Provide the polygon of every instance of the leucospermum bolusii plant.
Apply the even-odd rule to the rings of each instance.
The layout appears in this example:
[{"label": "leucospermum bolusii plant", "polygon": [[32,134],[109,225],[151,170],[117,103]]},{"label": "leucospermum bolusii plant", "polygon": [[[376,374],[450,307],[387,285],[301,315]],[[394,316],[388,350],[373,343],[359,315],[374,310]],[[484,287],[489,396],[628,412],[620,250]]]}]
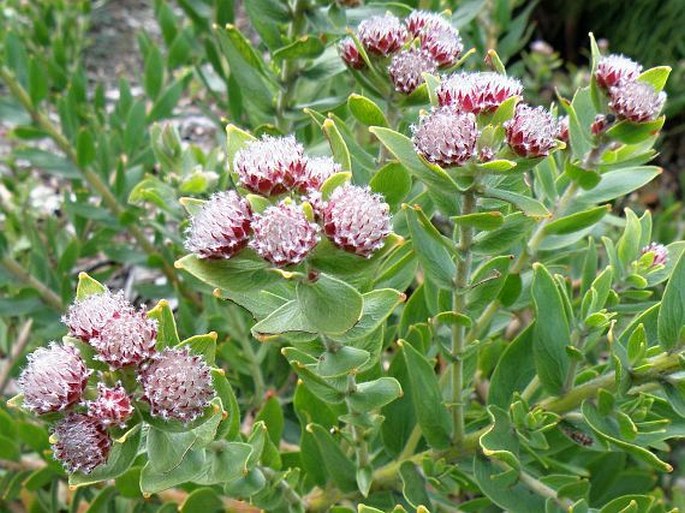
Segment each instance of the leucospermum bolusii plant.
[{"label": "leucospermum bolusii plant", "polygon": [[[83,278],[78,300],[64,317],[71,338],[33,353],[21,380],[24,407],[54,423],[54,456],[64,463],[74,485],[119,478],[137,468],[139,490],[152,495],[171,488],[183,507],[208,496],[217,504],[274,511],[358,511],[667,512],[670,502],[653,490],[656,476],[672,470],[669,440],[681,437],[685,425],[681,375],[685,319],[681,306],[685,287],[685,244],[653,241],[650,212],[618,211],[613,204],[656,177],[661,170],[649,165],[663,120],[663,88],[669,68],[646,69],[622,56],[601,56],[593,40],[591,82],[554,105],[536,106],[491,50],[486,71],[459,70],[470,53],[448,14],[414,11],[401,18],[393,14],[369,16],[336,45],[358,87],[345,104],[325,114],[307,107],[312,124],[289,134],[265,126],[250,132],[230,123],[227,128],[226,172],[217,191],[205,198],[182,198],[189,219],[179,230],[188,252],[175,267],[211,287],[214,296],[240,306],[255,319],[248,332],[266,348],[277,346],[293,377],[242,418],[230,383],[215,366],[215,340],[210,334],[180,341],[167,302],[145,312]],[[49,378],[63,384],[52,392],[45,384]]]}]

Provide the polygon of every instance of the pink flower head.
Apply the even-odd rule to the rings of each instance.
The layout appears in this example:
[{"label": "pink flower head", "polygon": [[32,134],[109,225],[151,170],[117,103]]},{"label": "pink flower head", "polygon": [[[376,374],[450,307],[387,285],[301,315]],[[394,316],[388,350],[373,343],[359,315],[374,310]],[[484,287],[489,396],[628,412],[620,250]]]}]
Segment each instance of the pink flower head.
[{"label": "pink flower head", "polygon": [[509,98],[521,95],[523,91],[523,87],[519,80],[494,72],[479,72],[475,73],[460,73],[451,75],[440,84],[436,91],[440,106],[452,105],[459,110],[476,114],[493,111]]},{"label": "pink flower head", "polygon": [[410,34],[414,37],[418,37],[425,30],[430,30],[436,28],[441,28],[450,26],[447,20],[440,15],[434,12],[419,10],[414,10],[405,20],[405,24]]},{"label": "pink flower head", "polygon": [[114,315],[133,311],[133,306],[125,299],[123,291],[115,293],[105,290],[104,292],[90,295],[83,299],[77,300],[70,306],[66,315],[62,317],[62,322],[68,326],[71,335],[85,342],[89,342],[91,338],[99,336],[104,327]]},{"label": "pink flower head", "polygon": [[98,395],[96,400],[87,402],[89,416],[99,421],[105,426],[116,425],[120,427],[124,427],[128,419],[132,416],[134,409],[130,398],[121,384],[111,388],[106,386],[102,383],[98,383]]},{"label": "pink flower head", "polygon": [[266,196],[272,196],[281,194],[293,188],[300,178],[305,169],[306,163],[303,146],[297,142],[293,136],[277,137],[265,135],[261,139],[248,142],[246,146],[236,153],[234,161],[234,166],[242,185],[254,193]]},{"label": "pink flower head", "polygon": [[147,317],[146,312],[133,310],[116,315],[105,325],[99,336],[91,339],[90,343],[98,352],[97,358],[116,370],[128,365],[139,365],[154,354],[155,350],[157,330],[157,322]]},{"label": "pink flower head", "polygon": [[612,54],[610,55],[601,57],[597,65],[595,76],[598,85],[604,89],[607,90],[622,83],[636,80],[642,71],[642,66],[638,63],[622,55]]},{"label": "pink flower head", "polygon": [[90,373],[76,348],[70,345],[64,345],[51,342],[48,347],[42,347],[27,356],[28,363],[19,377],[18,386],[24,395],[23,404],[26,408],[36,414],[41,415],[64,410],[80,401],[88,380]]},{"label": "pink flower head", "polygon": [[434,25],[426,27],[420,34],[420,38],[421,48],[429,52],[437,63],[439,67],[448,67],[454,65],[463,51],[464,47],[458,30],[447,24],[443,25]]},{"label": "pink flower head", "polygon": [[57,440],[52,446],[55,459],[59,461],[67,471],[71,473],[79,471],[87,475],[100,465],[106,463],[111,446],[111,441],[102,424],[97,420],[86,415],[78,413],[71,413],[56,424],[53,430],[53,436]]},{"label": "pink flower head", "polygon": [[293,265],[301,262],[313,249],[319,241],[319,227],[307,219],[301,207],[292,203],[281,202],[277,205],[269,207],[261,214],[257,214],[253,224],[254,236],[250,243],[250,247],[256,251],[261,257],[277,266]]},{"label": "pink flower head", "polygon": [[646,83],[638,81],[624,82],[610,89],[610,99],[609,106],[618,118],[627,120],[636,123],[651,121],[658,117],[663,107],[666,100],[666,94],[663,92],[658,92],[650,85]]},{"label": "pink flower head", "polygon": [[422,72],[434,73],[437,69],[437,64],[430,53],[421,49],[411,48],[406,50],[403,50],[394,55],[388,69],[389,74],[396,91],[406,94],[411,94],[423,81]]},{"label": "pink flower head", "polygon": [[330,157],[316,157],[307,159],[305,171],[296,185],[298,190],[303,194],[312,191],[319,190],[324,182],[331,176],[341,171],[341,166]]},{"label": "pink flower head", "polygon": [[569,126],[570,120],[569,116],[565,116],[559,119],[559,134],[558,138],[563,142],[568,143],[570,139],[569,130]]},{"label": "pink flower head", "polygon": [[142,399],[150,405],[150,415],[166,419],[174,419],[187,424],[201,416],[215,394],[209,367],[201,356],[193,354],[187,349],[167,348],[156,354],[141,368],[138,378],[144,391]]},{"label": "pink flower head", "polygon": [[354,41],[351,37],[346,37],[340,41],[338,47],[341,57],[347,66],[353,69],[359,70],[364,68],[366,65]]},{"label": "pink flower head", "polygon": [[431,162],[443,167],[459,166],[463,164],[476,154],[476,145],[479,134],[477,127],[475,115],[471,113],[458,112],[448,107],[443,107],[433,110],[428,114],[421,117],[418,127],[413,127],[413,141],[416,152]]},{"label": "pink flower head", "polygon": [[655,242],[651,242],[650,244],[641,249],[641,255],[644,255],[648,253],[651,253],[653,257],[651,265],[653,267],[659,265],[664,265],[668,262],[668,258],[669,254],[668,249],[663,245]]},{"label": "pink flower head", "polygon": [[246,246],[251,232],[251,210],[248,202],[242,198],[234,191],[226,191],[215,194],[204,204],[199,212],[192,217],[190,225],[186,232],[187,237],[185,243],[185,248],[203,258],[230,258]]},{"label": "pink flower head", "polygon": [[543,107],[533,107],[523,104],[519,104],[512,119],[504,123],[505,132],[508,144],[519,156],[527,158],[546,156],[555,145],[555,141],[559,134],[559,127],[557,119]]},{"label": "pink flower head", "polygon": [[398,18],[389,14],[382,16],[374,16],[364,20],[359,24],[358,31],[359,40],[367,51],[375,55],[386,56],[400,49],[409,37],[407,31]]},{"label": "pink flower head", "polygon": [[334,190],[329,199],[324,205],[321,212],[322,223],[327,236],[336,246],[346,251],[368,258],[376,251],[382,247],[385,239],[390,232],[390,220],[389,207],[380,194],[372,193],[369,188],[352,185],[345,185]]}]

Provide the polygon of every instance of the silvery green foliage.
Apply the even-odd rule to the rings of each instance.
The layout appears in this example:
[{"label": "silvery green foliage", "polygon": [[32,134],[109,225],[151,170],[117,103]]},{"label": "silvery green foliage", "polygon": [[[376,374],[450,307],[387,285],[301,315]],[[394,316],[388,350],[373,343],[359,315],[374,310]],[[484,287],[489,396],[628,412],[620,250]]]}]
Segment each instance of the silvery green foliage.
[{"label": "silvery green foliage", "polygon": [[[683,434],[682,365],[685,283],[684,243],[657,240],[650,212],[616,207],[661,171],[649,165],[664,118],[659,116],[667,67],[642,71],[639,64],[602,56],[591,39],[591,77],[570,96],[537,108],[517,77],[505,75],[506,47],[463,62],[482,20],[463,26],[469,12],[414,12],[399,5],[342,8],[297,1],[287,10],[281,3],[262,0],[244,5],[261,43],[255,48],[217,5],[210,25],[189,1],[182,6],[191,21],[181,30],[168,21],[176,15],[163,2],[157,6],[169,59],[192,65],[230,119],[225,145],[209,151],[186,146],[173,128],[157,126],[151,132],[151,152],[158,165],[128,191],[129,203],[115,219],[128,228],[133,207],[147,229],[124,243],[145,249],[135,260],[160,271],[152,294],[169,295],[149,310],[138,310],[89,276],[80,275],[75,304],[64,319],[72,335],[64,342],[79,349],[86,379],[77,399],[43,417],[54,435],[50,442],[73,487],[108,482],[120,493],[109,504],[158,509],[156,497],[137,505],[136,493],[176,498],[185,512],[211,505],[281,512],[360,511],[664,512],[673,505],[667,483],[652,493],[656,476],[671,472],[677,461],[667,450]],[[160,101],[165,95],[158,80],[159,49],[146,47],[146,93]],[[435,65],[403,77],[402,56],[430,53]],[[80,141],[82,170],[90,171],[86,139]],[[113,331],[117,349],[92,342]],[[184,61],[180,56],[187,41],[197,43]],[[138,358],[118,350],[133,343]],[[615,92],[621,87],[631,92],[630,102]],[[206,68],[192,60],[206,51]]]}]

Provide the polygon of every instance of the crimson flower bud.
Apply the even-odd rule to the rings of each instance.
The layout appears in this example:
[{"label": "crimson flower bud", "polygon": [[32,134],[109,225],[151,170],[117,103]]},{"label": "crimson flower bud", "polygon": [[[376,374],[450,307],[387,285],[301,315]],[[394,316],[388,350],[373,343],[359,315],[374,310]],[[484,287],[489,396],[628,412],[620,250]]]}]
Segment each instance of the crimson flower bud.
[{"label": "crimson flower bud", "polygon": [[75,472],[79,471],[88,474],[98,466],[106,462],[111,446],[111,441],[103,426],[98,420],[80,413],[71,413],[55,425],[52,435],[56,440],[52,445],[55,459],[59,461],[68,472]]},{"label": "crimson flower bud", "polygon": [[495,155],[493,148],[486,146],[481,149],[478,156],[478,160],[483,163],[491,161],[494,159]]},{"label": "crimson flower bud", "polygon": [[413,127],[413,141],[416,152],[431,162],[443,167],[460,166],[476,154],[476,145],[479,134],[477,127],[475,115],[471,113],[458,112],[448,106],[433,110],[428,114],[421,117],[418,127]]},{"label": "crimson flower bud", "polygon": [[591,133],[596,136],[603,132],[607,128],[609,124],[607,116],[601,114],[597,114],[591,126]]},{"label": "crimson flower bud", "polygon": [[23,404],[27,409],[39,415],[61,411],[79,402],[87,383],[90,373],[76,348],[70,345],[63,345],[51,342],[47,348],[43,347],[37,349],[27,357],[28,364],[19,377],[18,386],[24,395]]},{"label": "crimson flower bud", "polygon": [[405,20],[405,24],[412,37],[417,37],[425,30],[429,30],[442,27],[449,26],[449,23],[440,15],[434,12],[419,10],[414,10]]},{"label": "crimson flower bud", "polygon": [[570,139],[569,130],[569,126],[570,120],[569,116],[565,116],[559,119],[559,134],[558,138],[563,142],[568,143]]},{"label": "crimson flower bud", "polygon": [[374,16],[364,20],[359,24],[358,31],[359,40],[367,51],[373,54],[382,56],[386,56],[400,49],[409,37],[406,29],[397,17],[388,14],[384,16]]},{"label": "crimson flower bud", "polygon": [[316,157],[307,159],[306,167],[304,172],[297,184],[297,188],[302,194],[306,194],[307,192],[319,190],[323,183],[332,175],[341,171],[341,166],[330,157]]},{"label": "crimson flower bud", "polygon": [[88,415],[97,420],[105,426],[116,425],[120,427],[124,427],[127,420],[132,416],[134,409],[130,398],[121,384],[117,384],[114,388],[107,387],[102,383],[98,383],[98,395],[97,400],[88,402]]},{"label": "crimson flower bud", "polygon": [[77,300],[70,306],[66,315],[62,317],[62,322],[68,326],[71,335],[85,342],[89,342],[91,338],[99,336],[104,327],[114,315],[133,311],[133,306],[125,299],[123,291],[114,294],[107,290],[101,293],[90,295],[81,300]]},{"label": "crimson flower bud", "polygon": [[90,343],[98,352],[97,358],[114,368],[118,369],[130,364],[139,365],[154,354],[155,350],[157,330],[157,322],[147,317],[145,311],[125,311],[119,314],[115,314],[102,330],[99,336],[91,339]]},{"label": "crimson flower bud", "polygon": [[240,197],[235,191],[227,191],[214,194],[202,207],[200,211],[192,217],[190,225],[186,232],[187,237],[185,243],[185,248],[203,258],[229,258],[236,254],[246,246],[251,232],[251,210],[248,202]]},{"label": "crimson flower bud", "polygon": [[642,66],[638,63],[622,55],[612,54],[599,59],[595,73],[595,77],[598,85],[606,90],[625,82],[635,81],[642,71]]},{"label": "crimson flower bud", "polygon": [[475,73],[463,73],[453,74],[443,81],[436,90],[438,101],[441,106],[451,105],[459,110],[476,114],[493,111],[509,98],[523,94],[523,87],[519,80],[494,72],[479,72]]},{"label": "crimson flower bud", "polygon": [[651,266],[664,265],[668,262],[668,258],[669,254],[668,249],[663,245],[655,242],[651,242],[650,244],[641,249],[641,255],[644,255],[648,253],[652,253],[653,257]]},{"label": "crimson flower bud", "polygon": [[389,75],[396,91],[406,94],[412,93],[423,81],[422,72],[432,73],[436,71],[437,65],[431,54],[426,51],[421,49],[412,48],[410,49],[401,51],[393,56],[391,63],[388,68]]},{"label": "crimson flower bud", "polygon": [[246,146],[236,153],[234,161],[234,166],[242,185],[254,193],[269,196],[281,194],[293,188],[300,178],[305,169],[306,163],[303,146],[297,142],[293,136],[279,137],[265,135],[260,139],[249,142]]},{"label": "crimson flower bud", "polygon": [[437,63],[439,67],[448,67],[454,65],[463,51],[464,47],[458,30],[447,24],[427,27],[421,32],[420,37],[421,48],[429,52]]},{"label": "crimson flower bud", "polygon": [[293,265],[301,262],[313,249],[319,241],[318,231],[319,227],[307,219],[301,207],[291,203],[282,202],[277,205],[269,207],[261,214],[256,214],[253,224],[254,235],[250,245],[261,257],[277,266]]},{"label": "crimson flower bud", "polygon": [[209,367],[201,356],[190,353],[188,348],[167,348],[156,354],[141,368],[138,378],[143,390],[142,399],[150,405],[150,414],[155,417],[160,417],[164,419],[174,419],[187,424],[191,422],[202,414],[215,394],[213,386]]},{"label": "crimson flower bud", "polygon": [[504,123],[505,132],[508,144],[520,157],[531,158],[546,156],[554,146],[559,133],[558,121],[543,107],[533,107],[523,104],[519,104],[512,119]]},{"label": "crimson flower bud", "polygon": [[338,46],[339,52],[341,57],[347,66],[353,69],[359,70],[364,68],[366,65],[354,41],[351,37],[346,37],[341,40]]},{"label": "crimson flower bud", "polygon": [[638,81],[624,83],[610,89],[610,99],[609,106],[612,110],[620,119],[624,119],[636,123],[651,121],[657,118],[663,107],[666,100],[666,94],[663,92],[658,92],[650,85],[646,83]]},{"label": "crimson flower bud", "polygon": [[345,185],[334,190],[329,199],[321,209],[321,217],[325,232],[329,239],[338,247],[346,251],[368,258],[376,251],[382,247],[385,239],[390,232],[390,220],[389,207],[380,194],[372,193],[369,188],[352,185]]}]

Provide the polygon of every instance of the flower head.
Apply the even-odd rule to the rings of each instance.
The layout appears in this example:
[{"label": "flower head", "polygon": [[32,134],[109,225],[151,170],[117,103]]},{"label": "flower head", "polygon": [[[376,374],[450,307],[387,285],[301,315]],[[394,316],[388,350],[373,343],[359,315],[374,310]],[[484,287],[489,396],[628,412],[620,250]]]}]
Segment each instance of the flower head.
[{"label": "flower head", "polygon": [[419,10],[414,10],[405,20],[405,24],[409,32],[413,37],[417,37],[425,30],[430,30],[436,28],[448,27],[450,26],[447,20],[440,15],[434,12]]},{"label": "flower head", "polygon": [[610,99],[609,106],[618,117],[636,123],[650,121],[656,119],[661,111],[666,100],[666,94],[663,92],[658,92],[650,85],[646,83],[638,81],[624,82],[610,89]]},{"label": "flower head", "polygon": [[389,207],[380,194],[372,193],[369,188],[352,185],[345,185],[334,190],[330,198],[323,206],[320,214],[326,235],[335,245],[344,250],[367,258],[371,257],[374,252],[382,247],[385,239],[390,232],[390,220]]},{"label": "flower head", "polygon": [[99,336],[104,327],[114,315],[133,311],[133,306],[125,299],[123,291],[115,293],[105,290],[104,292],[90,295],[83,299],[75,301],[69,308],[67,313],[62,319],[69,329],[71,335],[85,342],[89,342],[91,338]]},{"label": "flower head", "polygon": [[453,74],[443,81],[437,89],[436,93],[440,106],[450,105],[460,110],[477,114],[481,112],[489,112],[494,110],[510,97],[521,95],[523,88],[522,84],[516,79],[494,72],[478,72],[476,73],[463,73]]},{"label": "flower head", "polygon": [[570,139],[569,129],[570,127],[570,120],[569,116],[564,116],[559,119],[559,133],[558,137],[562,142],[568,143]]},{"label": "flower head", "polygon": [[248,202],[240,197],[235,191],[227,191],[214,194],[204,205],[199,212],[192,217],[190,225],[186,232],[185,248],[203,258],[229,258],[237,253],[246,246],[251,232],[251,210]]},{"label": "flower head", "polygon": [[374,16],[364,20],[359,24],[358,31],[359,39],[367,51],[374,54],[382,56],[386,56],[400,49],[407,39],[408,35],[407,31],[398,18],[392,15],[388,14],[383,16]]},{"label": "flower head", "polygon": [[448,107],[444,107],[434,110],[420,118],[418,127],[413,127],[413,141],[416,151],[430,162],[445,167],[462,165],[476,153],[476,145],[479,134],[477,128],[475,115],[471,113],[458,112]]},{"label": "flower head", "polygon": [[300,178],[305,168],[306,160],[303,147],[293,136],[279,137],[265,135],[260,139],[249,142],[246,146],[236,153],[234,165],[241,184],[254,193],[266,196],[271,196],[281,194],[291,189]]},{"label": "flower head", "polygon": [[64,345],[51,342],[48,347],[42,347],[27,356],[28,363],[19,378],[18,385],[24,396],[23,403],[26,408],[39,415],[65,410],[69,407],[80,401],[90,373],[76,348],[70,345]]},{"label": "flower head", "polygon": [[143,400],[150,404],[150,415],[166,419],[174,419],[188,424],[201,415],[215,394],[209,367],[201,356],[190,353],[188,349],[167,348],[154,355],[141,369],[138,377],[143,389]]},{"label": "flower head", "polygon": [[388,68],[389,75],[394,86],[397,91],[406,94],[412,93],[423,81],[422,72],[434,73],[437,68],[437,64],[430,53],[422,49],[410,48],[411,49],[401,51],[393,56],[392,60]]},{"label": "flower head", "polygon": [[307,159],[305,171],[296,185],[299,191],[304,194],[311,191],[319,190],[323,183],[332,175],[341,171],[341,166],[330,157],[316,157]]},{"label": "flower head", "polygon": [[134,411],[131,399],[127,394],[124,388],[119,384],[111,388],[106,386],[102,383],[98,383],[98,395],[96,400],[87,402],[89,416],[97,420],[105,426],[116,425],[123,427]]},{"label": "flower head", "polygon": [[642,66],[638,63],[629,58],[622,55],[612,54],[607,56],[601,57],[597,64],[595,75],[598,85],[606,90],[625,82],[634,81],[639,76],[642,71]]},{"label": "flower head", "polygon": [[533,107],[523,104],[519,104],[512,119],[504,123],[505,132],[508,144],[519,156],[530,158],[546,156],[555,145],[555,141],[559,134],[559,125],[557,119],[543,107]]},{"label": "flower head", "polygon": [[281,202],[277,205],[269,207],[261,214],[256,215],[253,225],[254,235],[250,245],[261,257],[277,266],[283,266],[296,264],[300,262],[309,254],[319,241],[318,226],[308,220],[302,208],[292,203]]},{"label": "flower head", "polygon": [[56,440],[52,447],[55,459],[59,461],[68,472],[75,472],[79,471],[88,474],[98,466],[106,462],[111,446],[111,441],[102,424],[95,419],[81,413],[71,413],[56,424],[53,430],[53,436]]},{"label": "flower head", "polygon": [[641,249],[641,255],[652,254],[652,261],[650,267],[653,267],[659,265],[665,265],[668,261],[669,252],[667,248],[663,245],[655,242],[651,242],[650,244]]},{"label": "flower head", "polygon": [[351,37],[346,37],[340,41],[338,47],[341,57],[347,66],[353,69],[363,69],[366,65],[354,41]]},{"label": "flower head", "polygon": [[98,352],[97,358],[116,369],[132,364],[139,365],[154,354],[155,350],[157,330],[157,324],[155,320],[148,318],[145,312],[132,310],[115,315],[104,327],[99,336],[91,339],[90,343]]},{"label": "flower head", "polygon": [[420,34],[420,38],[421,48],[429,52],[437,63],[439,67],[448,67],[454,65],[463,51],[464,47],[458,30],[447,24],[443,25],[433,25],[424,29]]}]

